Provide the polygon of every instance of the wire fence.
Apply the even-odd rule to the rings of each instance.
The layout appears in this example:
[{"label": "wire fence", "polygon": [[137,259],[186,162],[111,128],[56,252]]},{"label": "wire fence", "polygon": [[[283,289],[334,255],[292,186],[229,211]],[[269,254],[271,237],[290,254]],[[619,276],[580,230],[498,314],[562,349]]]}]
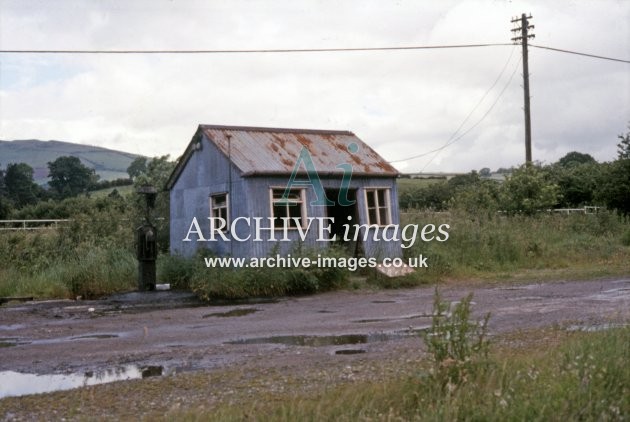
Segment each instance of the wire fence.
[{"label": "wire fence", "polygon": [[[46,230],[54,230],[76,220],[74,219],[13,219],[9,220],[0,220],[0,231],[23,231]],[[158,217],[151,219],[155,221],[161,221],[165,220],[165,217]],[[124,221],[128,222],[133,220],[130,219],[119,219],[115,221]]]}]

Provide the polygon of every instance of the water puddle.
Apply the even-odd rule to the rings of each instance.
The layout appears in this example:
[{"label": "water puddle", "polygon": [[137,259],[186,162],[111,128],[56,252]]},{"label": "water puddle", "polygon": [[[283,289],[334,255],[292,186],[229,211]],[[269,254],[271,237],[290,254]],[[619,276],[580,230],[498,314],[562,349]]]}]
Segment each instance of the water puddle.
[{"label": "water puddle", "polygon": [[379,318],[365,319],[353,320],[350,322],[357,323],[373,323],[380,322],[397,321],[413,319],[422,318],[430,318],[433,316],[429,314],[414,314],[410,315],[395,317]]},{"label": "water puddle", "polygon": [[266,298],[255,298],[233,299],[212,299],[202,303],[206,306],[225,306],[246,305],[269,304],[279,303],[282,300],[278,298]]},{"label": "water puddle", "polygon": [[202,318],[215,317],[238,317],[254,313],[260,310],[253,308],[241,308],[239,309],[235,309],[225,312],[219,312],[207,314],[202,316]]},{"label": "water puddle", "polygon": [[530,301],[534,300],[535,301],[543,300],[546,298],[539,296],[522,296],[518,297],[515,297],[507,298],[508,301],[526,301],[530,300]]},{"label": "water puddle", "polygon": [[366,350],[362,349],[339,349],[341,350],[336,350],[335,353],[337,355],[350,355],[366,353]]},{"label": "water puddle", "polygon": [[42,374],[23,373],[12,371],[0,371],[0,398],[43,393],[66,390],[93,385],[103,384],[117,381],[139,379],[163,375],[164,370],[163,366],[146,366],[128,365],[101,371],[87,371],[82,373],[60,374]]},{"label": "water puddle", "polygon": [[86,339],[101,339],[118,338],[119,336],[120,335],[112,334],[93,334],[91,335],[86,335],[74,337],[71,338],[71,340]]},{"label": "water puddle", "polygon": [[260,337],[241,339],[226,342],[226,344],[278,344],[294,346],[317,347],[364,344],[388,341],[409,337],[415,335],[429,327],[420,327],[418,328],[395,332],[362,334],[329,335],[327,336],[303,335],[272,336],[268,337]]},{"label": "water puddle", "polygon": [[13,347],[26,344],[30,344],[28,342],[20,341],[20,339],[16,337],[3,337],[5,338],[0,338],[0,348],[4,348]]},{"label": "water puddle", "polygon": [[14,330],[23,328],[26,326],[23,324],[11,324],[9,325],[0,325],[0,330]]},{"label": "water puddle", "polygon": [[594,332],[604,331],[617,328],[623,328],[629,324],[609,323],[603,323],[605,324],[583,325],[572,325],[567,327],[566,330],[569,331]]}]

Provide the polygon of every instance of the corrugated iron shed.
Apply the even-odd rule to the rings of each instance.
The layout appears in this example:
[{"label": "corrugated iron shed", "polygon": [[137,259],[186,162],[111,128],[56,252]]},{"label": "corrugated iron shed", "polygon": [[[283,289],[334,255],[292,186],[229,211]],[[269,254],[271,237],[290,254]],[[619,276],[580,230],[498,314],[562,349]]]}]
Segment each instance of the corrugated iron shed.
[{"label": "corrugated iron shed", "polygon": [[[337,165],[346,163],[352,165],[353,175],[380,177],[395,177],[400,173],[353,133],[348,131],[315,130],[232,126],[200,125],[196,134],[167,184],[168,188],[172,187],[188,157],[195,149],[194,144],[204,138],[213,143],[242,172],[243,176],[274,175],[290,175],[296,164],[302,148],[306,148],[309,152],[319,176],[343,176],[343,169]],[[300,169],[303,173],[305,168],[301,165]]]}]

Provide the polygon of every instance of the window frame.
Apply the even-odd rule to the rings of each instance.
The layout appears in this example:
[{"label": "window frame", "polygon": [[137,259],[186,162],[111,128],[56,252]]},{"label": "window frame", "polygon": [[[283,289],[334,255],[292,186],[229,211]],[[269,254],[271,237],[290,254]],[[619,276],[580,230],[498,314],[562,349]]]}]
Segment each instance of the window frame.
[{"label": "window frame", "polygon": [[[224,228],[220,230],[223,232],[228,232],[230,225],[230,207],[229,192],[217,192],[209,196],[210,213],[210,217],[217,218],[217,217],[222,218],[222,215],[215,215],[215,211],[219,211],[225,208],[225,219],[226,223]],[[225,196],[225,206],[215,206],[215,198],[219,197],[221,196]]]},{"label": "window frame", "polygon": [[[384,227],[392,224],[391,192],[391,188],[387,187],[371,187],[369,188],[364,188],[365,209],[366,215],[366,220],[368,225],[375,225],[380,227]],[[374,206],[370,208],[369,201],[369,196],[370,194],[374,195]],[[380,204],[379,196],[379,192],[383,192],[383,197],[385,201],[385,204]],[[370,214],[370,210],[375,210],[376,221],[372,221]],[[382,221],[381,214],[381,210],[386,210],[385,222]]]},{"label": "window frame", "polygon": [[[300,216],[301,222],[300,229],[304,229],[306,226],[307,217],[306,200],[306,188],[290,188],[288,192],[292,192],[296,191],[299,192],[299,202],[295,203],[300,206]],[[269,216],[273,218],[283,218],[275,215],[274,210],[275,204],[280,201],[274,199],[274,192],[279,192],[282,198],[286,190],[286,186],[269,186]],[[283,220],[279,220],[278,222],[274,219],[274,230],[284,230],[284,224]],[[287,230],[297,230],[298,227],[291,218],[288,222]],[[290,217],[290,214],[287,208],[287,216]],[[287,204],[285,206],[287,207],[292,206]]]}]

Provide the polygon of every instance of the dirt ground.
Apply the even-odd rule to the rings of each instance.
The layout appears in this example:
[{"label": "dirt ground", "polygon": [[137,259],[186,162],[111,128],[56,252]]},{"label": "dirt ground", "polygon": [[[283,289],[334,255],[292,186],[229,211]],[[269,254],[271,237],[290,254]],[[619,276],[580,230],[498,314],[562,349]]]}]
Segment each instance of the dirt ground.
[{"label": "dirt ground", "polygon": [[[421,342],[415,332],[430,324],[434,291],[432,286],[412,289],[366,292],[334,292],[304,297],[236,304],[206,304],[183,292],[163,292],[127,293],[96,301],[49,301],[6,304],[0,307],[0,342],[2,346],[0,371],[15,371],[34,374],[97,372],[125,365],[162,366],[166,372],[222,369],[247,363],[253,359],[269,367],[281,366],[291,362],[304,366],[317,362],[379,359],[419,347]],[[472,291],[474,315],[478,317],[491,311],[490,332],[494,334],[550,326],[563,326],[569,329],[594,329],[630,320],[630,278],[590,281],[574,281],[508,286],[473,287],[453,286],[440,288],[444,299],[457,300]]]},{"label": "dirt ground", "polygon": [[[137,292],[117,295],[98,301],[54,301],[14,303],[0,305],[0,398],[0,421],[64,420],[174,420],[191,410],[203,413],[218,406],[233,405],[250,409],[257,403],[289,396],[311,397],[336,386],[363,381],[372,382],[405,378],[426,364],[419,330],[430,325],[434,290],[433,286],[405,290],[343,291],[310,296],[243,303],[202,303],[186,292]],[[497,336],[498,346],[512,349],[543,348],[557,340],[559,334],[574,330],[596,330],[630,322],[630,278],[587,281],[561,281],[538,284],[478,286],[451,285],[439,288],[444,299],[456,301],[473,292],[473,316],[479,318],[491,311],[490,334]],[[52,393],[34,394],[33,387],[44,386]],[[75,389],[57,388],[70,380]]]}]

